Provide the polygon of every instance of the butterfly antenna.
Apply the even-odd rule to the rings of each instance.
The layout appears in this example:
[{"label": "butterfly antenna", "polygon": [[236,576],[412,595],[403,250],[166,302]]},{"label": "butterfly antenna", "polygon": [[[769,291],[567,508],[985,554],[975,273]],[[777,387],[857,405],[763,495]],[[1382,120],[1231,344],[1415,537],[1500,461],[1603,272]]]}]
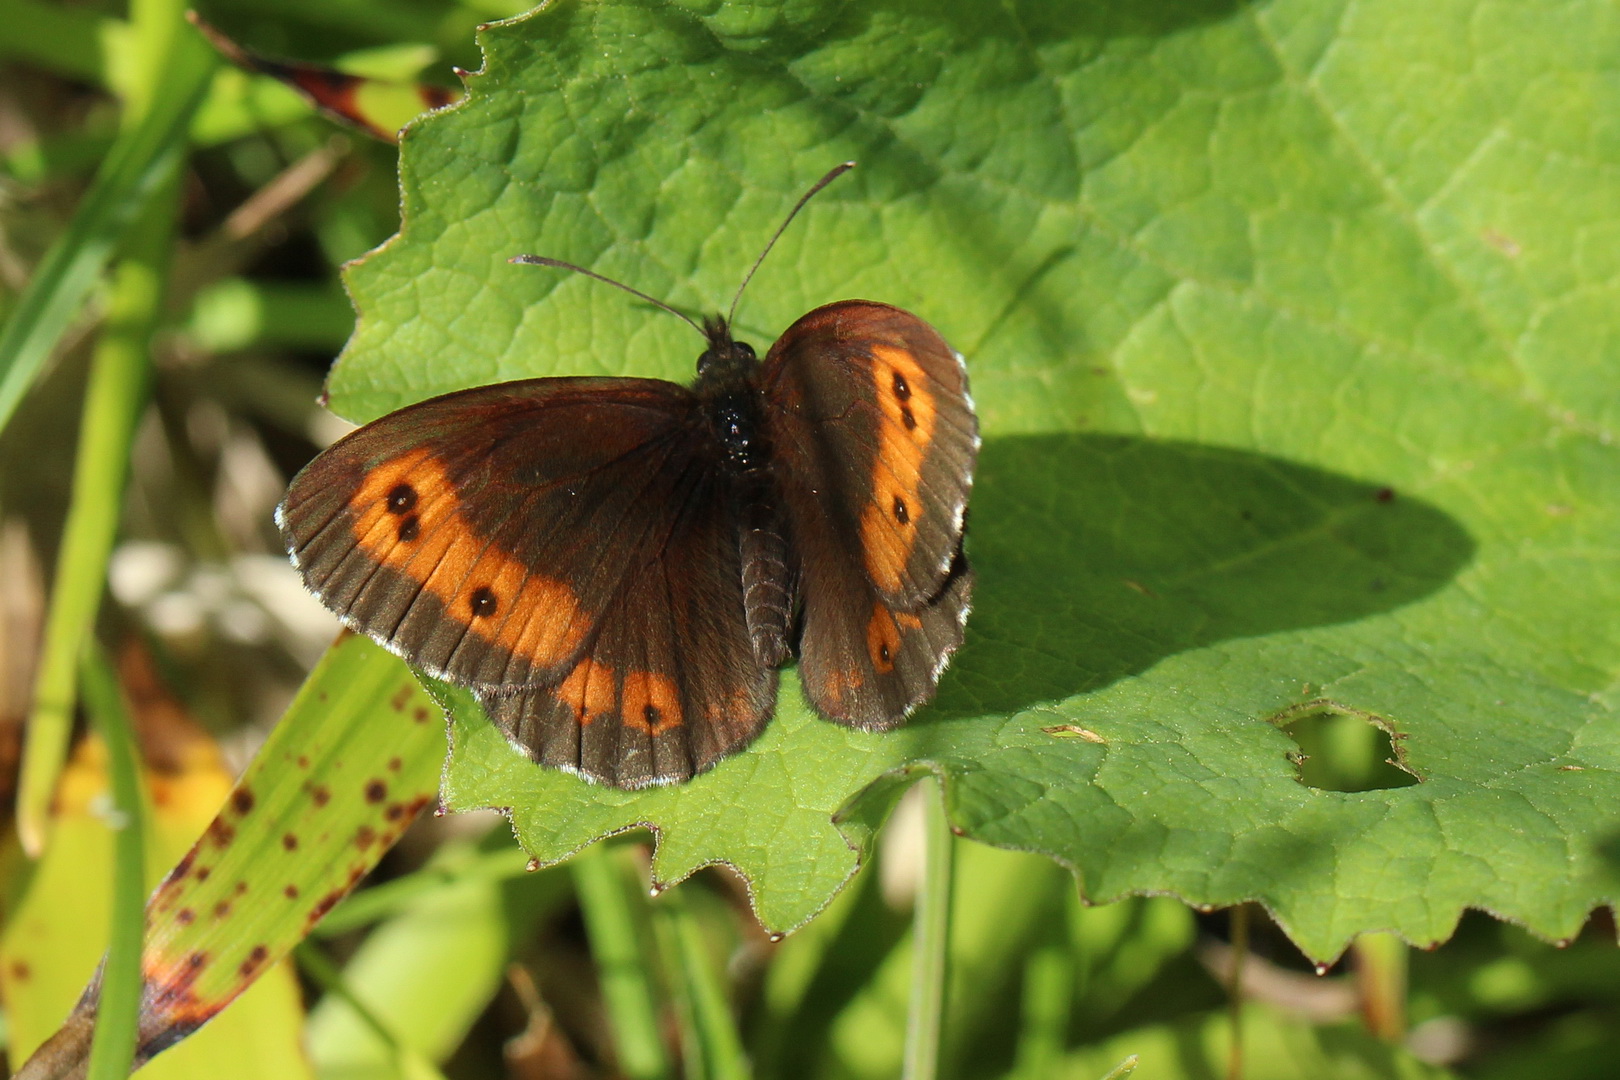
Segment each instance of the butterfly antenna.
[{"label": "butterfly antenna", "polygon": [[855,167],[856,161],[847,161],[835,167],[814,184],[801,198],[790,212],[766,245],[744,278],[735,295],[726,318],[727,326],[731,323],[740,298],[753,276],[777,242],[797,215],[810,200],[825,187],[844,173]]},{"label": "butterfly antenna", "polygon": [[556,259],[530,254],[521,254],[508,259],[508,263],[550,267],[573,271],[621,289],[651,304],[684,320],[701,334],[707,336],[703,328],[689,316],[666,303],[621,282],[580,266]]}]

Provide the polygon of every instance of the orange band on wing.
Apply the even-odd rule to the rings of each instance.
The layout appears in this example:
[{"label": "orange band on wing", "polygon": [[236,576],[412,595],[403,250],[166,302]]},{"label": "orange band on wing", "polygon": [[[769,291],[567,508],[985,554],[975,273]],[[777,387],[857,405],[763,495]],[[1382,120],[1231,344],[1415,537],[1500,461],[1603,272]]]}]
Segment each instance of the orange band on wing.
[{"label": "orange band on wing", "polygon": [[925,370],[909,351],[892,346],[874,345],[872,371],[882,419],[878,429],[878,452],[872,466],[872,497],[861,516],[860,533],[868,579],[885,592],[898,592],[916,539],[915,519],[923,512],[921,497],[922,467],[936,428],[936,404]]},{"label": "orange band on wing", "polygon": [[632,671],[625,674],[621,706],[621,720],[624,725],[656,736],[681,725],[683,720],[677,686],[671,677],[656,672]]},{"label": "orange band on wing", "polygon": [[737,690],[727,694],[723,701],[710,701],[704,705],[704,718],[711,724],[731,724],[744,723],[754,718],[759,710],[746,690]]},{"label": "orange band on wing", "polygon": [[536,573],[474,531],[459,512],[460,499],[442,463],[425,449],[417,449],[370,469],[349,504],[357,544],[374,562],[409,576],[442,602],[448,616],[479,637],[541,666],[556,666],[572,656],[583,640],[589,624],[568,584]]},{"label": "orange band on wing", "polygon": [[894,614],[882,604],[878,602],[869,621],[866,635],[869,657],[877,674],[887,674],[892,672],[900,650],[900,637]]},{"label": "orange band on wing", "polygon": [[824,700],[830,703],[835,710],[843,710],[846,706],[846,693],[860,689],[864,683],[864,678],[860,672],[854,669],[847,671],[831,670],[825,673],[820,680],[820,692]]},{"label": "orange band on wing", "polygon": [[578,722],[586,726],[600,716],[613,710],[616,696],[616,686],[613,668],[586,657],[580,661],[557,689],[557,696],[572,709]]}]

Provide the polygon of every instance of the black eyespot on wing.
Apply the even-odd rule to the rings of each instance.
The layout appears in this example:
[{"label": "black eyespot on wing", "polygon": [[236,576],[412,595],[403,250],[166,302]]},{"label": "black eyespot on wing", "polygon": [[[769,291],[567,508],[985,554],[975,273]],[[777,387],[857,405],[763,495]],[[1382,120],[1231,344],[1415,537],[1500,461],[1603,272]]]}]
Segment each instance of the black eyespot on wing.
[{"label": "black eyespot on wing", "polygon": [[469,605],[472,615],[479,618],[486,618],[492,616],[498,609],[498,601],[493,591],[487,586],[480,586],[471,593],[469,600]]},{"label": "black eyespot on wing", "polygon": [[416,490],[410,484],[400,483],[390,490],[387,497],[387,505],[390,512],[399,515],[407,513],[417,505],[418,497]]}]

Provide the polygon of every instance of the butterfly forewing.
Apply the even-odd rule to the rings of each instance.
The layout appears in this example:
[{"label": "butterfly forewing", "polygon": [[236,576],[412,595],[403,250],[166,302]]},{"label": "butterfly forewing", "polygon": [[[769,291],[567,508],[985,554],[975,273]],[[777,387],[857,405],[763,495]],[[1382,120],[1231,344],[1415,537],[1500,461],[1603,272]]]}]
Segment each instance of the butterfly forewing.
[{"label": "butterfly forewing", "polygon": [[946,659],[960,642],[973,580],[960,550],[965,511],[978,444],[977,428],[961,360],[929,325],[900,309],[863,301],[844,301],[811,312],[789,329],[771,350],[761,371],[767,428],[797,563],[803,607],[799,652],[805,691],[820,713],[868,729],[892,726],[932,694]]},{"label": "butterfly forewing", "polygon": [[737,522],[716,443],[700,421],[692,392],[668,382],[631,379],[545,379],[474,389],[411,406],[357,431],[325,452],[293,482],[279,515],[289,548],[311,589],[350,623],[434,674],[473,688],[494,723],[535,760],[625,788],[688,778],[758,734],[774,702],[776,672],[758,665],[745,620]]},{"label": "butterfly forewing", "polygon": [[979,441],[962,360],[927,323],[900,309],[867,301],[844,301],[817,309],[797,321],[773,347],[764,364],[765,397],[774,427],[789,432],[772,443],[801,461],[810,458],[827,483],[815,501],[859,546],[864,574],[886,601],[905,610],[938,595],[958,546]]},{"label": "butterfly forewing", "polygon": [[684,478],[682,446],[690,446],[692,401],[686,389],[656,380],[549,379],[466,390],[408,407],[359,430],[326,451],[295,479],[278,515],[290,551],[311,590],[350,624],[436,675],[471,687],[494,688],[547,683],[567,675],[629,571],[668,530]]}]

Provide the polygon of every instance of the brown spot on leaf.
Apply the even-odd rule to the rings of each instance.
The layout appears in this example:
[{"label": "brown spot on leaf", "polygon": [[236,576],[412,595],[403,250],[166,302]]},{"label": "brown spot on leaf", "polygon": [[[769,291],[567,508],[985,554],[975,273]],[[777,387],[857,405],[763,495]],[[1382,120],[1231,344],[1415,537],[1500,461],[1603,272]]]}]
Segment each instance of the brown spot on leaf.
[{"label": "brown spot on leaf", "polygon": [[412,687],[409,685],[403,685],[390,700],[390,705],[395,711],[402,712],[409,703],[412,696]]},{"label": "brown spot on leaf", "polygon": [[1380,503],[1388,503],[1394,500],[1396,493],[1391,487],[1382,487],[1377,490],[1375,494],[1376,501]]},{"label": "brown spot on leaf", "polygon": [[294,833],[288,832],[283,835],[281,843],[284,849],[290,852],[296,850],[299,845],[299,839]]},{"label": "brown spot on leaf", "polygon": [[309,791],[314,802],[317,807],[323,807],[330,801],[330,790],[323,785],[316,785]]},{"label": "brown spot on leaf", "polygon": [[341,901],[348,891],[348,887],[335,889],[325,895],[315,904],[306,920],[306,931],[315,925]]},{"label": "brown spot on leaf", "polygon": [[31,976],[31,970],[28,964],[20,960],[14,960],[10,967],[10,973],[12,978],[17,981],[27,981]]},{"label": "brown spot on leaf", "polygon": [[385,818],[392,822],[397,822],[404,816],[405,808],[403,804],[397,803],[393,803],[388,806],[384,813]]},{"label": "brown spot on leaf", "polygon": [[216,919],[225,919],[230,913],[233,905],[228,901],[220,901],[214,906],[213,913]]},{"label": "brown spot on leaf", "polygon": [[261,944],[255,946],[239,966],[239,974],[245,979],[252,979],[259,968],[265,963],[269,954],[266,946]]},{"label": "brown spot on leaf", "polygon": [[175,1044],[196,1030],[218,1013],[226,1001],[203,1001],[192,988],[208,962],[207,954],[195,951],[176,962],[168,961],[160,954],[149,953],[143,963],[143,976],[146,986],[143,998],[141,1033],[136,1053],[137,1060],[144,1060]]},{"label": "brown spot on leaf", "polygon": [[255,803],[255,798],[251,790],[245,787],[240,787],[231,793],[231,804],[238,816],[247,814],[253,807]]},{"label": "brown spot on leaf", "polygon": [[308,755],[300,754],[297,759],[298,767],[302,769],[308,769],[310,765]]},{"label": "brown spot on leaf", "polygon": [[300,894],[299,890],[296,885],[289,884],[284,887],[283,892],[286,897],[291,900],[297,899]]},{"label": "brown spot on leaf", "polygon": [[162,880],[151,903],[153,910],[162,911],[171,906],[176,900],[184,879],[192,869],[196,856],[196,849],[192,848],[172,868]]},{"label": "brown spot on leaf", "polygon": [[175,920],[179,925],[184,926],[191,924],[195,919],[195,911],[190,908],[181,908],[175,915]]},{"label": "brown spot on leaf", "polygon": [[364,790],[366,801],[373,804],[379,803],[385,800],[387,796],[387,786],[381,779],[373,779],[367,783]]},{"label": "brown spot on leaf", "polygon": [[370,847],[376,841],[376,832],[370,825],[361,825],[357,830],[355,836],[355,844],[359,849],[364,850]]},{"label": "brown spot on leaf", "polygon": [[413,720],[418,723],[426,722],[430,717],[430,712],[426,707],[418,706],[413,712]]},{"label": "brown spot on leaf", "polygon": [[235,829],[221,817],[217,817],[208,825],[207,836],[217,847],[224,848],[231,844],[235,837]]},{"label": "brown spot on leaf", "polygon": [[387,766],[390,771],[397,772],[402,771],[402,759],[396,756],[390,759]]},{"label": "brown spot on leaf", "polygon": [[1097,744],[1106,744],[1106,739],[1094,731],[1075,724],[1062,724],[1043,727],[1041,732],[1057,738],[1079,738],[1085,741]]},{"label": "brown spot on leaf", "polygon": [[196,879],[199,883],[207,880],[211,873],[211,869],[206,866],[198,866],[195,871],[195,875]]}]

